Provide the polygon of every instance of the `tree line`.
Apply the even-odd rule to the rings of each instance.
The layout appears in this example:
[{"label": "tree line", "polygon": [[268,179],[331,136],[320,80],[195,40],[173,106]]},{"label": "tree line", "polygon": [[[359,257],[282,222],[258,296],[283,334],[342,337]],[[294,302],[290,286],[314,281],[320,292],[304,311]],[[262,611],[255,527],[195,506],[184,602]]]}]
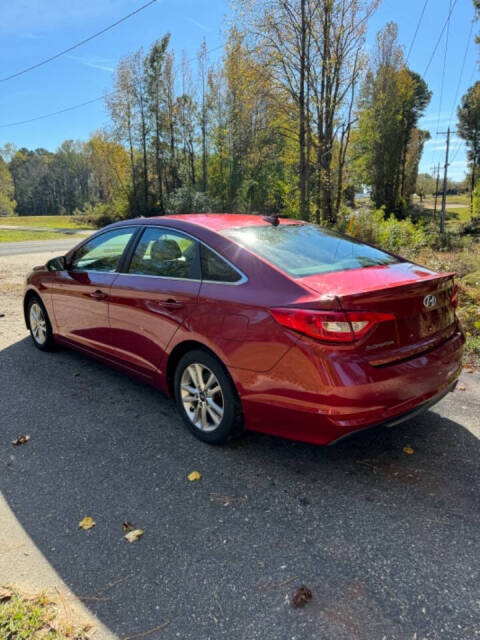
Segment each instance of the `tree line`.
[{"label": "tree line", "polygon": [[[353,205],[355,193],[367,188],[375,205],[404,218],[417,187],[418,167],[428,133],[417,126],[432,96],[424,79],[407,65],[395,23],[389,23],[378,33],[373,51],[367,56],[365,38],[368,23],[380,0],[276,0],[236,0],[233,25],[227,33],[222,60],[211,63],[205,41],[194,60],[176,60],[167,33],[146,51],[142,49],[122,59],[115,72],[114,91],[105,98],[110,124],[85,142],[65,141],[57,151],[17,149],[8,144],[0,153],[0,214],[15,210],[18,214],[71,213],[78,210],[111,211],[115,215],[161,215],[174,212],[213,211],[278,212],[304,219],[334,223],[343,205]],[[465,96],[459,109],[459,131],[468,145],[474,191],[479,154],[480,86],[478,82]]]}]

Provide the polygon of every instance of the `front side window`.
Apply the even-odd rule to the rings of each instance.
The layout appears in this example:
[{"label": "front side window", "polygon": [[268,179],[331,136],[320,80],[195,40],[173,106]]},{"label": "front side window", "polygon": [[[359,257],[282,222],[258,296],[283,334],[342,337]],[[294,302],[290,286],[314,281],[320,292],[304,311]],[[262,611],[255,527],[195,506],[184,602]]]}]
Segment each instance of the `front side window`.
[{"label": "front side window", "polygon": [[270,225],[228,229],[224,234],[238,243],[290,275],[296,278],[336,271],[341,271],[397,263],[399,259],[360,242],[312,224],[281,224],[276,227]]},{"label": "front side window", "polygon": [[180,233],[149,227],[143,233],[133,255],[129,269],[129,273],[139,275],[168,277],[169,278],[198,279],[197,260],[197,245],[196,241]]},{"label": "front side window", "polygon": [[201,257],[202,279],[208,281],[234,283],[239,282],[242,278],[241,274],[237,271],[214,252],[204,245],[201,245]]},{"label": "front side window", "polygon": [[71,270],[76,271],[90,271],[115,272],[126,247],[129,241],[136,231],[137,227],[128,227],[103,233],[82,245],[74,254],[71,263]]}]

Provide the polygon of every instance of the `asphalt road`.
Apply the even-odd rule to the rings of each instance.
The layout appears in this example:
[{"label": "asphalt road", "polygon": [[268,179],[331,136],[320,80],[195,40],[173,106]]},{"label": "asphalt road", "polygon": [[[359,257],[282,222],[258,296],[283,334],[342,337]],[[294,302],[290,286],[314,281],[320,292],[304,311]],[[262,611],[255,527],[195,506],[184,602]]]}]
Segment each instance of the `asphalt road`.
[{"label": "asphalt road", "polygon": [[60,239],[18,242],[4,243],[0,243],[0,257],[4,256],[23,255],[36,253],[57,252],[59,256],[65,253],[81,241],[84,238],[77,235],[72,236],[71,238],[64,239]]},{"label": "asphalt road", "polygon": [[[480,637],[479,471],[480,461],[480,375],[464,373],[460,390],[448,395],[435,409],[397,428],[366,433],[327,449],[255,434],[223,447],[212,447],[195,440],[183,426],[172,405],[156,391],[79,354],[64,349],[50,355],[39,352],[19,333],[0,353],[0,488],[19,522],[60,576],[108,628],[122,637],[142,633],[169,621],[169,625],[146,638],[175,640],[473,640]],[[288,600],[301,583],[311,588],[314,598],[302,609],[293,609]],[[126,520],[145,531],[144,537],[132,544],[123,539],[122,523]],[[0,318],[0,333],[8,332],[9,323],[18,333],[21,314]],[[97,522],[91,531],[78,530],[78,522],[87,514]],[[32,436],[28,444],[14,448],[9,441],[23,432]],[[190,484],[186,474],[199,470],[202,480]],[[408,444],[415,450],[412,456],[401,451]]]}]

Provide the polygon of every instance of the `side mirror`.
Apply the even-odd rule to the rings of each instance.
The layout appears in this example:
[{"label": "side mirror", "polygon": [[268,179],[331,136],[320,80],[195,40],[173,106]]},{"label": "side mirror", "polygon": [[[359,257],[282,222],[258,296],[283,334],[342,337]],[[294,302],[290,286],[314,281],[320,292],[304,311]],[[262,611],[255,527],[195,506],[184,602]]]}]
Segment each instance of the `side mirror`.
[{"label": "side mirror", "polygon": [[60,256],[54,258],[50,260],[46,263],[46,266],[49,271],[62,271],[66,269],[67,268],[65,256]]}]

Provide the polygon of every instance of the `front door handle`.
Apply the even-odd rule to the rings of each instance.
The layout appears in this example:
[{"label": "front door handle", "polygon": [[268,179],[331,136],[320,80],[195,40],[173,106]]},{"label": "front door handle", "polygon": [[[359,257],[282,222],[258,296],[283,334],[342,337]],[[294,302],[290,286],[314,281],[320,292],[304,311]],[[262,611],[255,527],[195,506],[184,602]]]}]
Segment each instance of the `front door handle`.
[{"label": "front door handle", "polygon": [[91,293],[90,292],[90,297],[94,298],[96,300],[102,300],[106,298],[108,294],[98,289],[97,290]]},{"label": "front door handle", "polygon": [[180,308],[184,307],[184,304],[172,298],[167,298],[169,299],[161,300],[157,303],[159,304],[170,308]]}]

